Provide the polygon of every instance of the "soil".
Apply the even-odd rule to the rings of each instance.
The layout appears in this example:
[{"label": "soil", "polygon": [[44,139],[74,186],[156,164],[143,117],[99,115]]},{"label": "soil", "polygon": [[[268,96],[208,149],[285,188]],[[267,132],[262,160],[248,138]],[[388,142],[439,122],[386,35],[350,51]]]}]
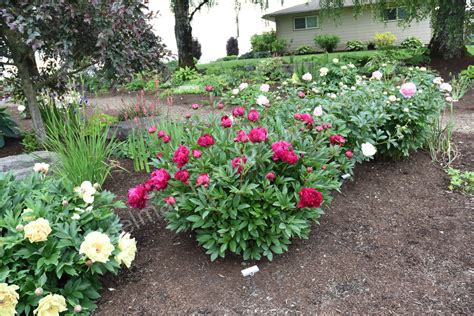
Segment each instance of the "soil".
[{"label": "soil", "polygon": [[[474,309],[471,284],[473,259],[472,211],[474,207],[474,198],[447,191],[448,179],[444,171],[433,164],[427,153],[419,152],[404,161],[375,161],[358,166],[355,171],[355,181],[344,184],[342,192],[334,194],[335,198],[319,225],[314,226],[309,240],[295,240],[288,253],[278,256],[271,263],[265,260],[244,265],[239,257],[230,257],[212,263],[190,234],[176,234],[166,229],[166,223],[152,210],[137,211],[127,209],[118,211],[128,229],[137,240],[139,247],[138,255],[131,269],[116,276],[107,276],[104,281],[104,288],[96,315],[156,315],[166,313],[259,313],[263,312],[326,313],[377,313],[473,313]],[[120,172],[104,185],[125,199],[128,188],[147,179],[146,173],[132,174]],[[261,271],[250,277],[244,278],[239,270],[257,263]],[[471,153],[474,140],[471,134],[459,144],[462,153],[466,144],[471,144],[467,150]],[[466,168],[474,169],[474,161],[463,161]]]},{"label": "soil", "polygon": [[2,148],[0,148],[0,158],[6,157],[8,156],[15,155],[23,153],[23,147],[21,144],[21,139],[17,138],[12,138],[6,137],[5,140],[5,146]]},{"label": "soil", "polygon": [[474,56],[467,55],[463,57],[455,60],[456,61],[450,60],[444,60],[440,58],[432,58],[430,62],[427,66],[436,69],[440,74],[446,81],[450,81],[452,76],[456,75],[461,71],[465,69],[470,65],[474,65]]}]

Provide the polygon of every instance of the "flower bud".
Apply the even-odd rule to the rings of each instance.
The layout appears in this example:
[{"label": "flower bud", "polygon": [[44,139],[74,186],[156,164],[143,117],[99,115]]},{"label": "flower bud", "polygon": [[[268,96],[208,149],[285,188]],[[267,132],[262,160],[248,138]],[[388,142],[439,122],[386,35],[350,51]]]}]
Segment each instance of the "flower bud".
[{"label": "flower bud", "polygon": [[94,183],[93,187],[97,190],[101,189],[100,188],[100,184],[98,183]]},{"label": "flower bud", "polygon": [[85,264],[87,265],[85,266],[91,267],[93,264],[92,260],[88,259],[90,260],[87,260]]},{"label": "flower bud", "polygon": [[82,306],[80,305],[76,305],[74,308],[74,312],[76,313],[80,313],[82,310]]},{"label": "flower bud", "polygon": [[63,200],[62,203],[63,207],[69,206],[67,205],[69,204],[67,200]]},{"label": "flower bud", "polygon": [[24,230],[24,226],[20,224],[16,226],[16,230],[19,231],[23,231]]},{"label": "flower bud", "polygon": [[41,288],[36,288],[34,293],[35,293],[36,296],[41,296],[43,293],[43,289]]},{"label": "flower bud", "polygon": [[266,176],[267,179],[271,181],[273,181],[275,178],[275,173],[273,172],[268,172]]},{"label": "flower bud", "polygon": [[312,173],[313,172],[313,168],[311,167],[307,167],[306,169],[308,173]]}]

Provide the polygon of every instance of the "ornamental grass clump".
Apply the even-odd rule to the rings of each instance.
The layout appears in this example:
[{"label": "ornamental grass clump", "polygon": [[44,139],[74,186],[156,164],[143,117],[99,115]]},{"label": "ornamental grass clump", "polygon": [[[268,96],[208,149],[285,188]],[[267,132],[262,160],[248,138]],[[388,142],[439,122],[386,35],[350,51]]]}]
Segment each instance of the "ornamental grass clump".
[{"label": "ornamental grass clump", "polygon": [[124,206],[119,202],[113,202],[115,196],[105,191],[100,191],[100,186],[86,181],[76,184],[66,181],[60,181],[48,175],[49,167],[44,164],[34,166],[35,173],[22,180],[17,180],[10,174],[0,173],[0,315],[33,315],[57,315],[63,312],[70,314],[77,313],[90,314],[96,307],[95,302],[100,296],[100,277],[108,272],[117,273],[121,266],[130,267],[135,257],[136,249],[136,242],[128,233],[122,232],[118,217],[112,210]]}]

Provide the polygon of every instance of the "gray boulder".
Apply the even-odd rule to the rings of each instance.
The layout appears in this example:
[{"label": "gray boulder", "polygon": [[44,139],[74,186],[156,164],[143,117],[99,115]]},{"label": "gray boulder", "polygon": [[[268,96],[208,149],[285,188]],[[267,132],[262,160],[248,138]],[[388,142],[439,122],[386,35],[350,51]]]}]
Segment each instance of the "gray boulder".
[{"label": "gray boulder", "polygon": [[14,176],[18,179],[22,179],[29,175],[29,174],[33,172],[33,168],[35,163],[42,162],[52,165],[59,159],[56,153],[45,151],[38,151],[28,154],[24,154],[16,155],[0,158],[0,172],[12,172]]}]

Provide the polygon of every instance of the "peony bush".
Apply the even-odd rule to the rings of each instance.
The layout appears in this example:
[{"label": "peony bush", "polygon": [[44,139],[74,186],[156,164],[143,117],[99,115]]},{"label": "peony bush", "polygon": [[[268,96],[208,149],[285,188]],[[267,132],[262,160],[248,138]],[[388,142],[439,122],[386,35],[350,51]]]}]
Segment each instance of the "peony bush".
[{"label": "peony bush", "polygon": [[88,315],[96,306],[94,302],[98,299],[100,286],[99,277],[107,272],[117,273],[121,265],[129,267],[134,259],[136,250],[136,244],[129,234],[121,231],[121,225],[113,209],[122,206],[120,202],[113,202],[114,196],[87,181],[77,186],[48,176],[49,165],[37,164],[34,168],[36,172],[22,181],[17,180],[10,174],[0,173],[0,277],[0,315],[31,314],[42,316],[58,315],[63,312]]}]

